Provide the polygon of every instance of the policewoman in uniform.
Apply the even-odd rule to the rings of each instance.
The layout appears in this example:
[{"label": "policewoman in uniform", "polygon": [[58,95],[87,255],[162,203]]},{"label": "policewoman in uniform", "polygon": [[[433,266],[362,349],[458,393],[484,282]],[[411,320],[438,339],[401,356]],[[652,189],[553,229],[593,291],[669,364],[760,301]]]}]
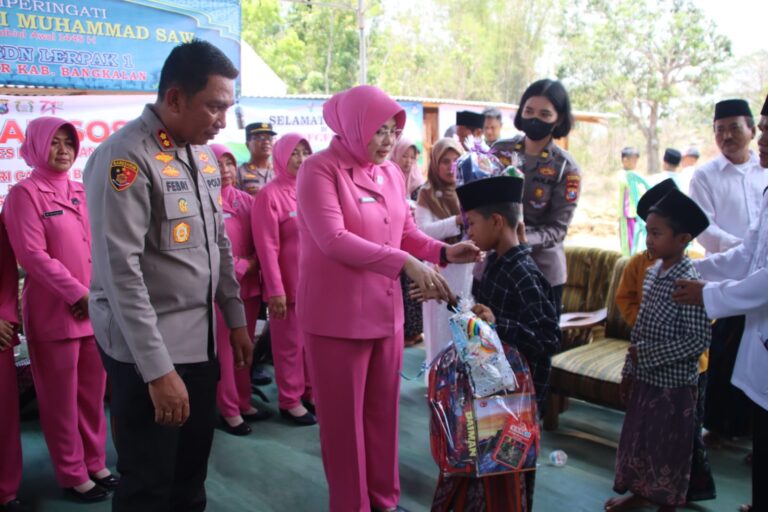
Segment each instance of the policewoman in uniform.
[{"label": "policewoman in uniform", "polygon": [[146,106],[142,114],[103,142],[89,159],[84,175],[92,222],[94,272],[91,284],[90,311],[96,335],[112,387],[111,407],[118,458],[117,466],[123,478],[113,498],[113,512],[200,511],[206,508],[205,480],[216,415],[216,392],[219,370],[215,347],[214,300],[229,328],[236,366],[249,366],[252,347],[235,273],[231,247],[224,226],[219,172],[213,152],[205,144],[225,126],[225,113],[234,103],[234,80],[239,73],[229,59],[211,43],[195,40],[175,47],[162,67],[156,103]]},{"label": "policewoman in uniform", "polygon": [[119,481],[106,467],[106,424],[103,402],[106,380],[88,313],[89,284],[91,277],[91,235],[83,185],[69,179],[68,171],[74,163],[79,149],[79,139],[74,126],[60,118],[42,117],[29,122],[20,153],[32,170],[30,177],[20,182],[11,189],[4,205],[3,216],[13,250],[26,275],[22,300],[24,329],[28,342],[31,366],[40,412],[40,419],[58,483],[72,496],[83,501],[103,500]]},{"label": "policewoman in uniform", "polygon": [[299,230],[299,274],[296,305],[299,324],[304,331],[314,395],[316,401],[323,461],[329,487],[330,509],[335,512],[397,510],[400,493],[398,465],[398,401],[403,348],[403,304],[398,274],[404,270],[426,296],[447,299],[450,293],[443,277],[416,258],[436,263],[469,262],[479,258],[479,249],[469,241],[449,246],[428,237],[417,229],[406,201],[403,173],[388,157],[405,123],[406,111],[379,89],[371,86],[358,86],[334,96],[323,105],[324,120],[335,133],[329,148],[309,157],[298,172],[297,187]]},{"label": "policewoman in uniform", "polygon": [[563,287],[566,281],[566,263],[563,242],[577,206],[581,187],[581,173],[579,167],[568,152],[556,145],[554,140],[568,135],[573,124],[570,100],[564,86],[558,81],[544,79],[535,82],[528,87],[522,96],[514,121],[514,126],[525,134],[498,141],[493,145],[493,150],[504,165],[509,165],[513,160],[513,155],[517,153],[525,180],[523,203],[526,233],[534,261],[551,285],[560,309]]}]

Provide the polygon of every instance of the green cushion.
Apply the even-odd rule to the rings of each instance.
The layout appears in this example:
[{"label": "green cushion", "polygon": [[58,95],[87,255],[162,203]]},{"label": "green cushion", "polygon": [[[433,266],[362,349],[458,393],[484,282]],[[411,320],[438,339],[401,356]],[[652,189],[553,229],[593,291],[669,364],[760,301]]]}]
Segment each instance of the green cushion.
[{"label": "green cushion", "polygon": [[550,384],[553,392],[562,394],[612,408],[622,409],[623,407],[619,398],[619,385],[621,381],[621,372],[629,345],[629,341],[611,338],[597,339],[591,343],[558,354],[552,358],[552,371],[550,379]]}]

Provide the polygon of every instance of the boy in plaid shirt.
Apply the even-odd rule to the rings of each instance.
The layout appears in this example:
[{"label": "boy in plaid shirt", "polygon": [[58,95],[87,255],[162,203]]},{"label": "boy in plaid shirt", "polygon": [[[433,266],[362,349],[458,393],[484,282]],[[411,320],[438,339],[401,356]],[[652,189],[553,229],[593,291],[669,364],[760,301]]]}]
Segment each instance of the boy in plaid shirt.
[{"label": "boy in plaid shirt", "polygon": [[[491,251],[476,295],[477,303],[472,310],[484,320],[495,325],[502,343],[514,345],[528,362],[536,390],[537,403],[541,412],[547,389],[552,355],[559,349],[561,336],[554,296],[550,286],[530,256],[531,250],[525,243],[525,230],[522,219],[523,178],[501,176],[475,181],[458,188],[457,192],[462,208],[466,213],[469,224],[468,234],[482,251]],[[506,474],[477,478],[453,476],[440,476],[431,511],[466,510],[494,510],[514,512],[524,512],[532,509],[535,471],[523,473]]]},{"label": "boy in plaid shirt", "polygon": [[688,244],[709,225],[708,219],[695,202],[677,189],[660,184],[648,191],[638,203],[638,215],[646,221],[647,235],[646,245],[650,256],[658,261],[648,269],[644,280],[642,300],[622,375],[621,390],[627,409],[618,447],[614,490],[619,493],[632,492],[629,496],[611,498],[605,505],[605,510],[616,511],[651,504],[658,506],[660,511],[668,511],[685,504],[689,484],[693,446],[699,356],[710,344],[711,326],[703,306],[679,305],[671,300],[678,279],[697,279],[697,274],[690,260],[684,252]]}]

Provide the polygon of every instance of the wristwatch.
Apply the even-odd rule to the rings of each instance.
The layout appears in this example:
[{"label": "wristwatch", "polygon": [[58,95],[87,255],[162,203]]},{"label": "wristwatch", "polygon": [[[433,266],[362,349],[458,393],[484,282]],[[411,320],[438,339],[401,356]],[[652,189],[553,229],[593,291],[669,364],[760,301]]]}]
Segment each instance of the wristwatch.
[{"label": "wristwatch", "polygon": [[439,261],[441,266],[446,266],[450,263],[448,259],[447,258],[447,245],[443,245],[440,250],[440,261]]}]

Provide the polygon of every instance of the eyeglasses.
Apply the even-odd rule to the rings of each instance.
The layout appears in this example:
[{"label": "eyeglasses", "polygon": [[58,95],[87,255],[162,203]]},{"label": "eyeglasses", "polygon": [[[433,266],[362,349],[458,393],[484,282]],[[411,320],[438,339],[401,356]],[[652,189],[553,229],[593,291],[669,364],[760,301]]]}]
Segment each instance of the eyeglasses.
[{"label": "eyeglasses", "polygon": [[381,128],[375,132],[374,136],[380,140],[383,140],[388,137],[395,140],[399,139],[402,135],[403,131],[402,129],[389,129]]}]

